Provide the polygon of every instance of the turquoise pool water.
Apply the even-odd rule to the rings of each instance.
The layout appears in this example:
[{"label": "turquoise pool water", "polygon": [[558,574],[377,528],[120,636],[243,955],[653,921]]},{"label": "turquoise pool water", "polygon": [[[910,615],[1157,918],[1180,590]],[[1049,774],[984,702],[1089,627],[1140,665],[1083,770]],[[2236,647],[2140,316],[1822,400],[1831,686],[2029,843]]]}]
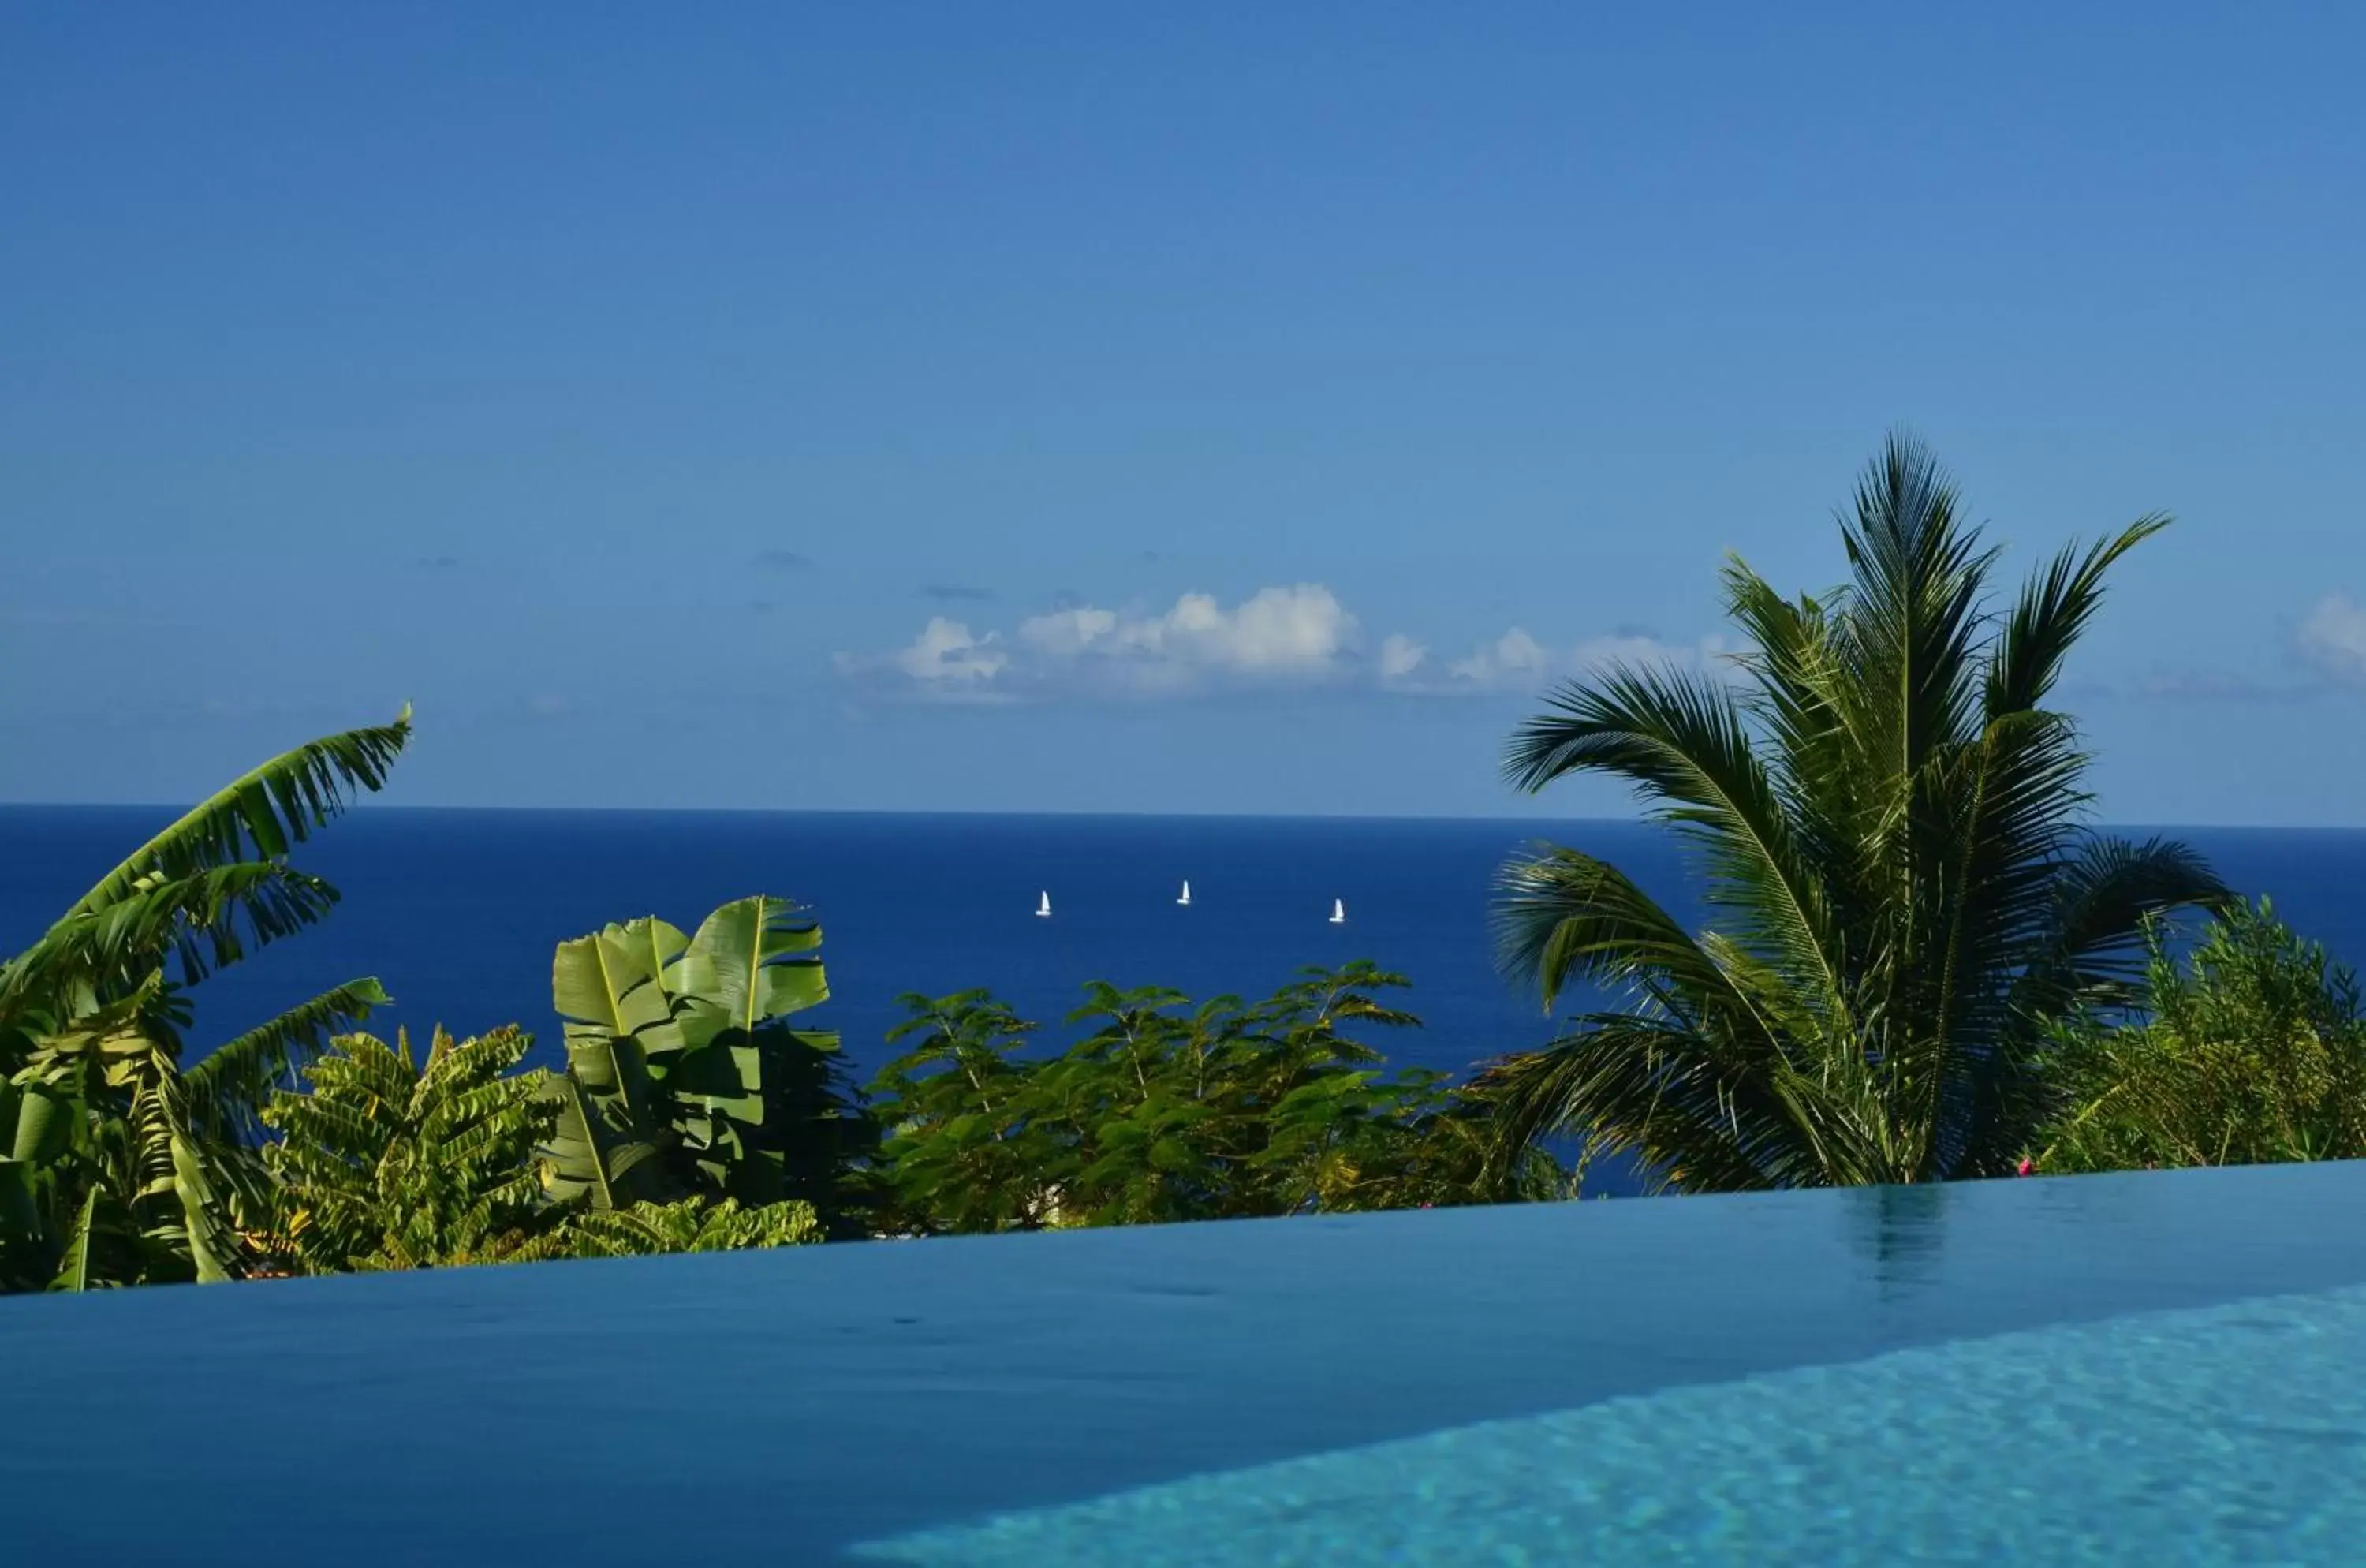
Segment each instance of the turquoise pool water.
[{"label": "turquoise pool water", "polygon": [[343,1563],[711,1561],[949,1564],[1482,1563],[2355,1563],[2366,1527],[2366,1168],[2331,1166],[1726,1199],[1667,1200],[855,1247],[0,1303],[15,1437],[0,1482],[12,1557],[251,1562],[260,1551]]}]

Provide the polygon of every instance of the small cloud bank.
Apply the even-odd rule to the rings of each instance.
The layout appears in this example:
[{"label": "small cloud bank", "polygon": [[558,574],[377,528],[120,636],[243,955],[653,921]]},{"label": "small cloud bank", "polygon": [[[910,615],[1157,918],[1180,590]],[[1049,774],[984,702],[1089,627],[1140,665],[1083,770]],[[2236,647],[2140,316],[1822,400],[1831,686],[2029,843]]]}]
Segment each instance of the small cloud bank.
[{"label": "small cloud bank", "polygon": [[1416,696],[1525,694],[1617,663],[1671,666],[1710,673],[1724,668],[1722,639],[1676,646],[1634,627],[1566,645],[1549,645],[1519,626],[1450,660],[1403,632],[1368,642],[1358,619],[1322,583],[1267,587],[1229,606],[1210,593],[1188,592],[1164,609],[1116,609],[1062,593],[1048,609],[1005,628],[984,628],[946,615],[933,615],[908,644],[884,653],[839,652],[833,660],[841,678],[883,694],[950,702],[1005,703],[1075,695],[1144,699],[1251,689],[1329,689]]},{"label": "small cloud bank", "polygon": [[1531,693],[1554,684],[1622,666],[1651,667],[1716,675],[1733,669],[1729,657],[1739,646],[1715,636],[1693,644],[1667,643],[1644,628],[1624,627],[1606,635],[1558,646],[1546,644],[1523,627],[1514,626],[1499,637],[1435,668],[1420,646],[1397,637],[1382,649],[1381,680],[1390,689],[1418,694]]},{"label": "small cloud bank", "polygon": [[1208,594],[1186,593],[1163,612],[1134,613],[1096,606],[1062,594],[1052,610],[1023,618],[1012,631],[975,631],[967,622],[934,615],[910,644],[884,655],[838,654],[835,662],[844,677],[946,701],[1009,701],[1060,694],[1162,695],[1227,686],[1335,682],[1353,673],[1360,640],[1357,623],[1327,589],[1314,584],[1268,588],[1229,608]]},{"label": "small cloud bank", "polygon": [[2295,629],[2294,645],[2302,659],[2327,678],[2344,686],[2366,687],[2366,610],[2347,593],[2336,592],[2322,597],[2309,611]]}]

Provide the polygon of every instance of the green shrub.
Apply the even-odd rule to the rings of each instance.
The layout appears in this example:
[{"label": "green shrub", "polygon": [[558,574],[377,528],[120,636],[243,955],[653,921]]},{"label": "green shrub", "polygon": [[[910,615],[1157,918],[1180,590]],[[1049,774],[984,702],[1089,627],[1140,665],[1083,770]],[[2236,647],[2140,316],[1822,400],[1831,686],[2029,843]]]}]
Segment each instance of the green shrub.
[{"label": "green shrub", "polygon": [[873,1081],[874,1111],[887,1134],[882,1150],[883,1227],[907,1234],[943,1234],[1378,1209],[1557,1195],[1570,1183],[1549,1156],[1529,1150],[1501,1169],[1482,1104],[1454,1093],[1435,1072],[1380,1070],[1379,1052],[1342,1032],[1348,1025],[1404,1029],[1419,1021],[1379,998],[1407,981],[1364,962],[1334,971],[1316,970],[1254,1006],[1226,996],[1197,1007],[1175,990],[1094,986],[1070,1021],[1093,1026],[1086,1037],[1057,1056],[1021,1054],[1036,1026],[983,990],[901,998],[913,1016],[890,1037],[914,1043]]},{"label": "green shrub", "polygon": [[2056,1030],[2050,1056],[2063,1107],[2034,1162],[2038,1170],[2056,1172],[2347,1158],[2366,1155],[2366,1026],[2352,974],[2280,922],[2264,898],[2256,906],[2236,905],[2213,923],[2182,964],[2170,953],[2159,926],[2151,931],[2143,1021],[2115,1025],[2089,1016]]}]

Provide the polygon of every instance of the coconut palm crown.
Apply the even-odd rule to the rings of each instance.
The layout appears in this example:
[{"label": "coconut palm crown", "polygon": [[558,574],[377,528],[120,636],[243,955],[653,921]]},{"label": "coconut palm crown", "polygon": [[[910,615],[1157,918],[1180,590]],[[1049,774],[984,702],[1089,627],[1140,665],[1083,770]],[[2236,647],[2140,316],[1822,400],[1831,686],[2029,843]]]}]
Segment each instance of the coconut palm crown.
[{"label": "coconut palm crown", "polygon": [[1723,569],[1724,598],[1749,649],[1715,672],[1615,664],[1558,690],[1508,746],[1505,777],[1529,793],[1572,773],[1622,778],[1681,839],[1704,878],[1708,930],[1691,931],[1614,865],[1572,849],[1543,845],[1504,868],[1494,911],[1501,960],[1551,1009],[1572,985],[1590,984],[1625,1005],[1576,1017],[1549,1046],[1497,1061],[1482,1076],[1510,1149],[1559,1132],[1637,1159],[1662,1184],[1693,1190],[1930,1180],[2009,1172],[2047,1108],[2043,1047],[2050,1022],[2081,1010],[2127,1005],[2142,969],[2147,922],[2180,907],[2222,907],[2227,891],[2182,844],[2108,839],[2090,829],[2085,753],[2071,718],[2045,705],[2118,558],[2169,523],[2151,514],[2092,547],[2067,547],[2000,613],[1986,592],[1998,554],[1959,520],[1957,491],[1920,443],[1894,434],[1864,475],[1842,527],[1851,579],[1824,596],[1786,599],[1737,558]]}]

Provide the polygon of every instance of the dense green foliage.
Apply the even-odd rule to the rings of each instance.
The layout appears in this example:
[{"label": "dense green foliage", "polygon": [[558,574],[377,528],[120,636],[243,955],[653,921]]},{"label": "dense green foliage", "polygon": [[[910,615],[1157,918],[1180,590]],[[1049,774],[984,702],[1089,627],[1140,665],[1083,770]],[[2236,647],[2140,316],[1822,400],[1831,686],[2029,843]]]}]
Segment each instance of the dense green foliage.
[{"label": "dense green foliage", "polygon": [[68,1288],[237,1277],[247,1266],[238,1233],[267,1206],[269,1181],[254,1145],[259,1111],[277,1081],[387,998],[374,979],[350,981],[249,1031],[184,1071],[182,1036],[191,1019],[190,991],[210,973],[324,918],[338,899],[333,886],[287,863],[287,850],[343,810],[354,793],[376,790],[411,735],[408,708],[390,725],[327,737],[275,758],[224,788],[142,844],[75,902],[32,947],[0,965],[0,1272],[6,1288]]},{"label": "dense green foliage", "polygon": [[334,1051],[305,1068],[310,1092],[279,1092],[263,1116],[281,1140],[265,1147],[265,1164],[278,1181],[272,1246],[296,1271],[314,1273],[452,1266],[538,1255],[546,1201],[535,1150],[557,1117],[538,1078],[514,1073],[531,1040],[513,1027],[459,1042],[437,1029],[423,1066],[415,1063],[407,1035],[391,1047],[366,1033],[341,1037]]},{"label": "dense green foliage", "polygon": [[2084,831],[2086,758],[2069,717],[2045,705],[2069,651],[2101,602],[2107,570],[2167,521],[2148,516],[2092,548],[2063,550],[2000,616],[1986,597],[1995,557],[1958,518],[1956,492],[1924,450],[1896,437],[1865,473],[1842,533],[1852,579],[1824,597],[1784,598],[1737,559],[1724,572],[1725,599],[1749,646],[1725,679],[1621,666],[1563,689],[1513,740],[1505,773],[1528,791],[1583,772],[1625,780],[1687,842],[1706,874],[1712,929],[1696,935],[1612,865],[1574,850],[1552,848],[1506,867],[1498,914],[1506,967],[1538,987],[1547,1008],[1574,981],[1620,993],[1628,1005],[1583,1016],[1550,1048],[1502,1061],[1485,1077],[1515,1139],[1566,1129],[1598,1149],[1631,1151],[1670,1185],[1691,1190],[1926,1180],[2009,1172],[2049,1110],[2040,1050],[2054,1020],[2129,996],[2152,915],[2226,897],[2214,876],[2181,845],[2105,840]]},{"label": "dense green foliage", "polygon": [[691,1199],[670,1204],[640,1202],[623,1209],[586,1212],[571,1216],[560,1235],[567,1256],[591,1258],[752,1249],[822,1242],[827,1236],[812,1205],[794,1199],[753,1208],[742,1208],[736,1199]]},{"label": "dense green foliage", "polygon": [[264,1119],[282,1138],[265,1149],[265,1163],[277,1180],[275,1229],[259,1242],[264,1254],[295,1272],[318,1273],[448,1267],[493,1262],[713,1250],[821,1239],[812,1206],[794,1200],[745,1209],[733,1200],[684,1199],[670,1205],[643,1201],[606,1211],[590,1211],[555,1179],[542,1154],[561,1112],[551,1074],[518,1069],[532,1042],[522,1031],[507,1028],[457,1043],[438,1029],[424,1064],[415,1064],[407,1037],[390,1047],[366,1033],[340,1037],[334,1050],[306,1068],[310,1090],[276,1094]]},{"label": "dense green foliage", "polygon": [[811,1204],[833,1235],[862,1234],[863,1196],[858,1168],[874,1139],[844,1078],[836,1034],[792,1028],[785,1019],[827,999],[818,926],[781,900],[759,896],[729,903],[711,913],[693,937],[651,916],[559,944],[553,967],[554,1005],[566,1021],[567,1066],[551,1086],[558,1116],[547,1147],[555,1195],[603,1212],[708,1196],[760,1206],[792,1199]]},{"label": "dense green foliage", "polygon": [[2059,1119],[2041,1135],[2036,1169],[2052,1172],[2366,1157],[2366,1025],[2353,976],[2277,920],[2264,899],[2256,908],[2238,904],[2214,921],[2182,964],[2170,953],[2162,930],[2152,933],[2144,1014],[2132,1023],[2089,1016],[2067,1021],[2056,1032],[2051,1066],[2064,1098]]},{"label": "dense green foliage", "polygon": [[[774,1246],[820,1237],[815,1194],[845,1215],[840,1187],[857,1186],[869,1122],[840,1090],[832,1039],[784,1030],[777,1016],[826,996],[817,961],[794,961],[819,939],[775,900],[747,900],[716,912],[693,947],[661,961],[664,1019],[647,1021],[663,1061],[651,1075],[637,1048],[612,1052],[662,1089],[634,1100],[620,1125],[640,1133],[652,1164],[635,1190],[591,1214],[581,1170],[562,1176],[563,1122],[592,1101],[578,1077],[517,1070],[528,1039],[513,1028],[456,1043],[439,1030],[423,1066],[409,1048],[344,1032],[389,999],[375,979],[356,979],[293,1008],[183,1067],[191,989],[214,971],[320,920],[338,901],[334,887],[285,858],[362,791],[377,790],[411,734],[408,708],[392,725],[323,738],[269,761],[186,814],[110,871],[26,952],[0,964],[0,1290],[63,1289],[517,1259]],[[661,945],[671,928],[637,921],[642,937]]]},{"label": "dense green foliage", "polygon": [[1069,1021],[1093,1026],[1084,1038],[1058,1055],[1021,1055],[1034,1026],[985,991],[902,998],[913,1016],[890,1036],[910,1045],[874,1082],[875,1112],[889,1132],[883,1151],[884,1226],[909,1234],[976,1232],[1403,1207],[1553,1195],[1569,1184],[1547,1156],[1527,1149],[1505,1170],[1495,1166],[1483,1106],[1452,1093],[1436,1073],[1380,1071],[1380,1054],[1342,1032],[1349,1026],[1403,1029],[1418,1021],[1380,998],[1406,982],[1367,963],[1316,971],[1254,1006],[1226,996],[1195,1007],[1178,992],[1095,985]]}]

